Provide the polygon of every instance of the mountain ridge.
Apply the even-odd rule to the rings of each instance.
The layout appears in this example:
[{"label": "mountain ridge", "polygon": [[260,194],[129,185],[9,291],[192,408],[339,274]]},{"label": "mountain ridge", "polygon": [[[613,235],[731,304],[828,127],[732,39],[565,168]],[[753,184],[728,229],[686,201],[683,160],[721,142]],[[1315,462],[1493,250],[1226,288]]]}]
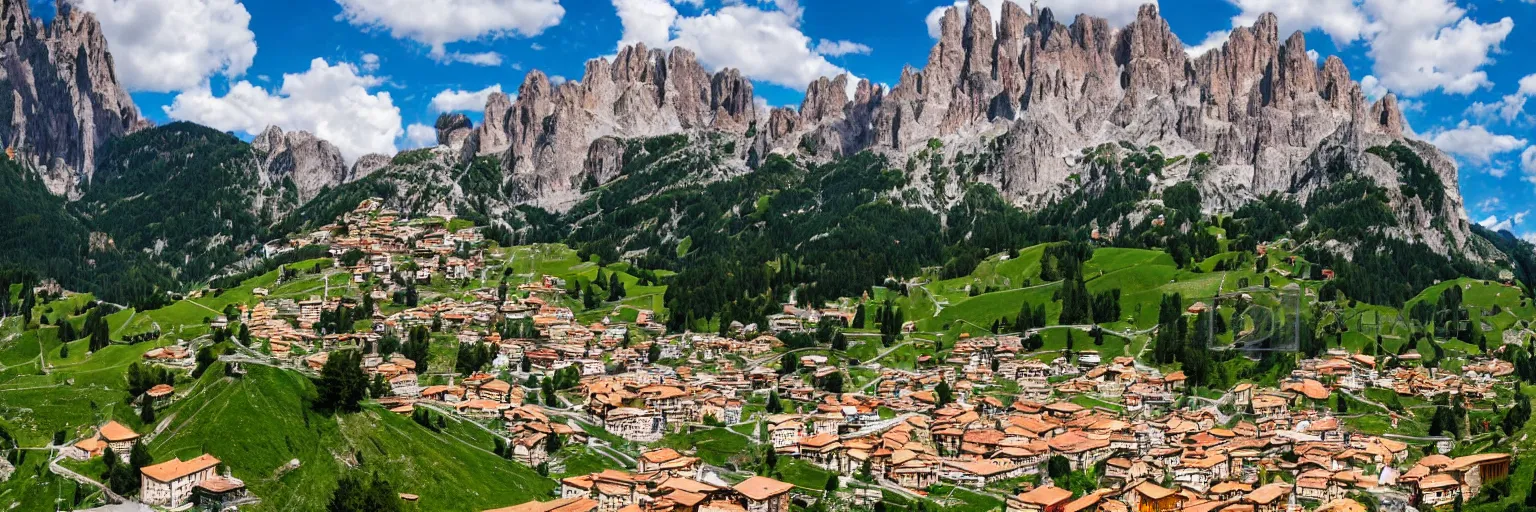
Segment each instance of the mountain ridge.
[{"label": "mountain ridge", "polygon": [[[1226,212],[1270,192],[1305,195],[1323,186],[1319,171],[1341,158],[1390,189],[1404,239],[1420,239],[1442,253],[1465,244],[1470,235],[1452,160],[1432,146],[1411,139],[1394,95],[1370,103],[1338,56],[1314,63],[1299,32],[1281,40],[1275,15],[1260,16],[1253,26],[1237,28],[1223,47],[1191,59],[1155,5],[1142,6],[1134,22],[1118,30],[1103,19],[1080,14],[1064,25],[1050,9],[1029,10],[1005,1],[995,32],[990,10],[974,1],[964,11],[952,6],[940,20],[941,34],[922,70],[907,65],[898,84],[888,89],[842,75],[812,81],[799,108],[752,109],[751,81],[732,68],[709,74],[686,48],[651,49],[639,44],[621,49],[615,57],[589,60],[582,80],[553,85],[542,71],[529,72],[514,101],[504,94],[491,94],[480,127],[446,113],[439,123],[439,142],[461,152],[460,159],[496,155],[512,178],[515,200],[562,212],[580,200],[582,184],[614,178],[621,147],[610,140],[695,131],[727,133],[743,140],[735,152],[742,170],[767,153],[793,154],[821,162],[866,150],[889,156],[897,166],[937,139],[948,153],[992,150],[997,158],[976,179],[993,185],[1018,207],[1038,207],[1063,194],[1069,178],[1082,170],[1081,151],[1110,141],[1154,145],[1174,153],[1209,153],[1214,165],[1201,184],[1215,193],[1208,209]],[[1390,165],[1365,150],[1403,140],[1430,162],[1448,198],[1435,212],[1398,193]],[[1428,220],[1439,217],[1449,220],[1437,228]]]}]

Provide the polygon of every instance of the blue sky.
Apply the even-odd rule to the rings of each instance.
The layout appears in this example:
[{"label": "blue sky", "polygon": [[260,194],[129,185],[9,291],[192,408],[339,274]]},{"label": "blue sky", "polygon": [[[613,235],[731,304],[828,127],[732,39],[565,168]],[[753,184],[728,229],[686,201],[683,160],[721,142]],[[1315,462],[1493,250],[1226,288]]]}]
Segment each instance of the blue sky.
[{"label": "blue sky", "polygon": [[[69,0],[99,15],[120,73],[144,114],[160,124],[184,118],[247,136],[270,124],[313,131],[337,144],[350,159],[368,152],[387,152],[427,144],[426,129],[442,111],[463,111],[476,120],[488,88],[514,93],[528,71],[537,68],[552,76],[579,79],[585,60],[612,54],[622,41],[691,47],[708,67],[738,67],[756,79],[758,95],[771,105],[798,105],[803,85],[816,75],[846,71],[877,83],[895,83],[904,64],[921,67],[931,46],[931,14],[952,0]],[[1414,132],[1458,157],[1469,218],[1523,235],[1536,234],[1536,216],[1527,222],[1525,213],[1536,207],[1536,103],[1525,108],[1526,98],[1536,94],[1536,66],[1524,57],[1536,51],[1536,0],[1162,0],[1161,11],[1187,46],[1201,48],[1220,43],[1219,35],[1267,10],[1279,14],[1283,31],[1304,30],[1311,48],[1323,55],[1339,54],[1358,80],[1365,76],[1368,94],[1398,93]],[[1130,19],[1143,0],[1041,0],[1061,13],[1084,11],[1119,22]],[[32,0],[37,16],[52,16],[52,0]]]}]

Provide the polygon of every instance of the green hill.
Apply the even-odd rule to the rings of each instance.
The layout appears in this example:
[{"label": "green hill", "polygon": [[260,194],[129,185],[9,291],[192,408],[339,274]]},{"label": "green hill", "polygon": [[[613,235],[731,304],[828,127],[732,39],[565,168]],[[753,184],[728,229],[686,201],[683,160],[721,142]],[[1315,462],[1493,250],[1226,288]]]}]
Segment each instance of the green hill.
[{"label": "green hill", "polygon": [[[451,428],[437,434],[404,417],[373,406],[353,415],[327,416],[313,412],[306,404],[316,394],[312,382],[297,373],[259,366],[247,366],[248,374],[242,378],[226,378],[219,362],[195,386],[195,398],[184,400],[160,414],[170,418],[163,432],[149,446],[158,461],[175,455],[184,459],[208,452],[223,461],[263,502],[250,510],[323,510],[338,477],[348,470],[377,473],[401,492],[420,495],[419,510],[479,510],[547,498],[554,482],[519,464],[492,454],[493,441]],[[299,467],[284,470],[295,459]]]}]

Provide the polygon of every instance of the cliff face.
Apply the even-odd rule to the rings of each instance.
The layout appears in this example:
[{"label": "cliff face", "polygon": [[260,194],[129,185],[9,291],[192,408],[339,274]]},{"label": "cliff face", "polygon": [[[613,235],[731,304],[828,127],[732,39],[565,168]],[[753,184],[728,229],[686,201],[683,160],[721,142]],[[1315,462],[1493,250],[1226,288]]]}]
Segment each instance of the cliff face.
[{"label": "cliff face", "polygon": [[285,180],[291,180],[297,189],[299,203],[307,202],[327,187],[335,187],[361,178],[387,164],[389,157],[373,154],[362,156],[350,169],[336,146],[305,131],[283,132],[280,127],[271,126],[251,141],[251,146],[262,164],[263,184],[280,185]]},{"label": "cliff face", "polygon": [[[1263,16],[1251,27],[1235,29],[1224,47],[1192,59],[1154,5],[1144,6],[1130,26],[1115,28],[1102,19],[1079,15],[1067,23],[1048,9],[1035,11],[1009,2],[996,14],[974,1],[963,11],[952,7],[941,19],[941,34],[922,70],[908,67],[890,90],[844,76],[823,78],[809,84],[800,109],[755,110],[749,80],[733,70],[707,74],[687,50],[657,51],[638,46],[621,50],[614,61],[589,61],[584,80],[553,86],[541,72],[530,73],[515,102],[500,94],[489,98],[484,124],[460,137],[441,137],[471,154],[500,155],[525,196],[513,199],[558,209],[572,204],[587,173],[600,183],[616,175],[614,137],[638,137],[697,130],[718,131],[747,140],[737,148],[742,157],[783,151],[821,160],[872,149],[899,162],[938,139],[948,152],[994,152],[999,157],[977,179],[991,184],[1025,208],[1056,198],[1080,167],[1081,149],[1112,141],[1159,146],[1168,156],[1207,153],[1211,162],[1205,172],[1176,178],[1199,178],[1212,210],[1230,209],[1268,192],[1295,193],[1301,201],[1330,178],[1321,169],[1341,159],[1389,188],[1406,237],[1418,236],[1440,250],[1461,246],[1469,234],[1452,160],[1427,144],[1412,145],[1437,170],[1448,197],[1440,211],[1424,211],[1417,199],[1400,196],[1390,165],[1364,151],[1405,137],[1402,115],[1391,95],[1371,104],[1337,56],[1314,63],[1300,32],[1282,40],[1274,15]],[[1424,219],[1447,219],[1445,230],[1432,229]],[[438,124],[465,130],[455,119]]]},{"label": "cliff face", "polygon": [[117,83],[107,42],[94,15],[75,9],[65,0],[57,1],[58,15],[50,26],[31,16],[27,0],[0,0],[0,53],[0,120],[0,139],[41,170],[50,191],[56,194],[76,196],[80,185],[89,180],[96,163],[96,152],[104,141],[150,126],[140,115],[126,91]]},{"label": "cliff face", "polygon": [[555,85],[540,71],[530,72],[519,88],[516,102],[500,92],[489,96],[482,125],[472,128],[458,116],[446,115],[437,122],[440,143],[461,149],[467,156],[498,155],[515,184],[513,200],[559,209],[577,200],[585,169],[600,169],[605,178],[615,173],[612,142],[593,144],[611,137],[650,137],[686,131],[715,130],[742,135],[758,121],[750,79],[731,69],[711,74],[700,65],[691,51],[678,47],[666,52],[639,45],[621,50],[612,61],[601,59],[588,62],[582,79]]}]

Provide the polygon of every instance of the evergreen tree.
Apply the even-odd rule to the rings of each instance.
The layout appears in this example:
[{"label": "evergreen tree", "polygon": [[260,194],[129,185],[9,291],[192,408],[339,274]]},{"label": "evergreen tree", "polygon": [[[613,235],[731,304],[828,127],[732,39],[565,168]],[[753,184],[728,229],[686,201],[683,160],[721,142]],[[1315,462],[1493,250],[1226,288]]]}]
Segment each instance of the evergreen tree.
[{"label": "evergreen tree", "polygon": [[389,396],[392,392],[391,387],[382,374],[376,374],[371,383],[369,389],[369,395],[373,398],[377,399]]},{"label": "evergreen tree", "polygon": [[139,415],[141,422],[146,426],[154,424],[156,418],[156,414],[153,405],[153,401],[146,396],[142,399]]},{"label": "evergreen tree", "polygon": [[427,373],[430,360],[430,333],[425,326],[417,326],[410,329],[408,339],[399,351],[406,357],[416,363],[415,371],[419,374]]},{"label": "evergreen tree", "polygon": [[129,464],[135,474],[142,468],[153,464],[153,458],[150,453],[146,442],[136,442],[133,446],[130,452],[130,459]]},{"label": "evergreen tree", "polygon": [[369,385],[368,377],[361,367],[361,354],[355,350],[332,351],[321,370],[320,380],[315,384],[319,392],[314,407],[324,412],[357,412],[361,410],[361,402],[367,397]]},{"label": "evergreen tree", "polygon": [[351,474],[342,475],[326,509],[329,512],[400,512],[404,510],[404,504],[390,484],[374,475],[368,481]]},{"label": "evergreen tree", "polygon": [[935,387],[934,392],[936,401],[936,405],[940,407],[952,403],[954,399],[952,391],[947,382],[942,381]]}]

